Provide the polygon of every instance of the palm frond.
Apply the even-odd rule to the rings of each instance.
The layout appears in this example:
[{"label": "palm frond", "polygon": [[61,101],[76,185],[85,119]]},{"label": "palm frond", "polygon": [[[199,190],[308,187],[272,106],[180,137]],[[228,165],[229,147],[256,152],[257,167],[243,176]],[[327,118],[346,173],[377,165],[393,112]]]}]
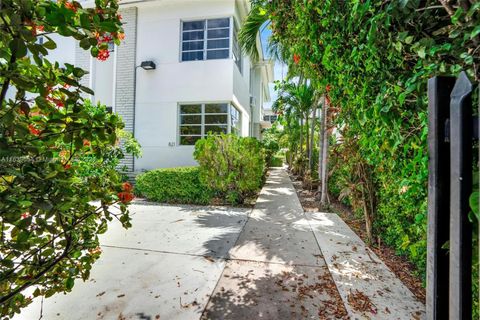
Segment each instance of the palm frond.
[{"label": "palm frond", "polygon": [[239,32],[239,42],[244,52],[251,57],[253,61],[258,61],[259,57],[257,46],[257,36],[260,31],[261,26],[268,20],[268,16],[265,11],[262,7],[257,5],[252,8]]}]

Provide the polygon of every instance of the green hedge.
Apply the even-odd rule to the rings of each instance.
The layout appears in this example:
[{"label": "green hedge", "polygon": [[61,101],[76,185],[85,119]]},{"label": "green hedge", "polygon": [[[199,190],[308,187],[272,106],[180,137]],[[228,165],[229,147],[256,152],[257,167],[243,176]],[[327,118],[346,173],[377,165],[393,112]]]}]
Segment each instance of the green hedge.
[{"label": "green hedge", "polygon": [[222,134],[220,135],[211,135],[198,141],[195,146],[194,156],[200,165],[200,177],[201,181],[212,189],[216,191],[217,195],[221,198],[232,204],[243,203],[247,197],[254,195],[262,186],[266,166],[265,163],[265,152],[261,144],[257,139],[249,137],[241,137],[231,134]]},{"label": "green hedge", "polygon": [[203,204],[207,204],[211,202],[214,192],[201,182],[199,178],[199,167],[180,167],[178,168],[156,169],[137,176],[136,180],[135,191],[137,195],[145,197],[149,200],[165,203]]}]

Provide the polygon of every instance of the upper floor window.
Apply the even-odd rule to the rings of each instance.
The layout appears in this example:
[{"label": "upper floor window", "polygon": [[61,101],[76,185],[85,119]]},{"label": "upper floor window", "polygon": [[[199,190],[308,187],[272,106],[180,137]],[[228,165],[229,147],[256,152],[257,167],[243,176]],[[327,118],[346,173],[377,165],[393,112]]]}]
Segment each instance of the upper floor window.
[{"label": "upper floor window", "polygon": [[236,25],[237,24],[234,24],[233,33],[233,41],[232,50],[233,58],[240,72],[242,72],[242,54],[238,41],[238,29]]},{"label": "upper floor window", "polygon": [[220,59],[229,58],[230,52],[230,18],[222,18],[220,19],[213,19],[190,21],[182,22],[182,53],[181,60],[186,61]]}]

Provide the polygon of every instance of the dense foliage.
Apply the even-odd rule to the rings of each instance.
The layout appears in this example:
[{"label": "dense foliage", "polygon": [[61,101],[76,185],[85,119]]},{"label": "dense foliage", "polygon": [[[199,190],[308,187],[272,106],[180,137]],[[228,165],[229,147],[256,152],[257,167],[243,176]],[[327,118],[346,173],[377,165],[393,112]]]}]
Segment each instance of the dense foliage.
[{"label": "dense foliage", "polygon": [[255,194],[261,187],[265,171],[265,156],[260,142],[254,138],[246,137],[239,137],[233,134],[223,134],[219,135],[211,135],[198,141],[195,146],[194,156],[200,166],[200,177],[202,182],[217,193],[218,196],[230,203],[242,203],[247,197]]},{"label": "dense foliage", "polygon": [[335,147],[330,154],[333,165],[333,188],[351,204],[363,205],[369,201],[366,190],[367,185],[374,188],[373,219],[375,233],[415,263],[423,274],[425,270],[426,258],[426,232],[428,159],[427,148],[427,80],[434,75],[456,75],[464,69],[471,79],[478,82],[480,77],[480,2],[467,0],[447,1],[414,0],[398,1],[328,1],[312,0],[304,1],[284,0],[264,1],[254,1],[252,24],[261,16],[270,21],[272,30],[271,45],[296,73],[312,80],[322,94],[328,94],[332,109],[329,118],[338,131]]},{"label": "dense foliage", "polygon": [[[123,153],[118,144],[119,133],[123,126],[120,118],[101,109],[94,111],[82,98],[83,93],[93,94],[91,90],[81,85],[80,79],[86,71],[69,64],[62,66],[48,59],[49,51],[56,48],[56,44],[48,35],[53,32],[80,41],[80,46],[102,60],[108,58],[108,43],[112,41],[119,45],[123,36],[117,2],[113,0],[97,0],[92,8],[84,9],[78,2],[41,0],[1,0],[0,5],[0,227],[1,232],[0,263],[0,314],[2,318],[17,312],[38,296],[48,296],[72,289],[76,278],[88,279],[92,264],[100,254],[97,235],[106,231],[108,221],[116,218],[126,227],[130,225],[127,205],[132,198],[131,185],[122,182],[121,177],[110,165],[97,175],[79,174],[85,167],[84,160],[89,157],[93,166],[122,157]],[[24,293],[24,289],[34,285],[28,298]],[[109,211],[115,203],[119,210]]]},{"label": "dense foliage", "polygon": [[266,129],[262,132],[262,139],[261,144],[263,148],[265,156],[265,163],[269,166],[282,166],[282,160],[276,155],[280,150],[280,146],[277,140],[276,130],[273,126],[272,128]]},{"label": "dense foliage", "polygon": [[198,167],[181,167],[175,168],[158,169],[146,172],[136,177],[135,193],[148,199],[148,200],[166,203],[199,204],[209,204],[215,194],[209,188],[200,181],[200,172]]}]

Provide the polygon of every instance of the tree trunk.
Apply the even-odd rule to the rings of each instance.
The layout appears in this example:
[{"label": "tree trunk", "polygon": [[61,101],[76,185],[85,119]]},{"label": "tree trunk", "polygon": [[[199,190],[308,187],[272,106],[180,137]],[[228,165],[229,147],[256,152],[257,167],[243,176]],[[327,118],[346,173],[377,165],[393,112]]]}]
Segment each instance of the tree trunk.
[{"label": "tree trunk", "polygon": [[320,205],[326,205],[328,196],[327,195],[328,190],[327,186],[328,180],[328,167],[327,169],[328,163],[328,122],[327,124],[328,108],[329,107],[326,97],[325,102],[323,107],[322,124],[322,135],[323,139],[322,146],[322,165],[321,194]]},{"label": "tree trunk", "polygon": [[299,142],[300,156],[302,156],[303,150],[303,117],[301,117],[300,120],[300,133]]},{"label": "tree trunk", "polygon": [[321,97],[322,101],[322,107],[320,115],[320,120],[319,139],[318,146],[319,150],[318,159],[318,179],[319,183],[318,188],[318,192],[321,192],[322,177],[322,173],[323,157],[322,158],[323,152],[323,143],[324,127],[323,123],[325,106],[325,97],[323,96]]},{"label": "tree trunk", "polygon": [[309,128],[309,114],[307,110],[306,114],[305,123],[305,146],[306,150],[305,155],[307,157],[309,157],[310,153],[310,148],[309,143],[310,145],[310,138],[309,140],[310,135]]},{"label": "tree trunk", "polygon": [[367,205],[368,201],[367,197],[365,193],[364,187],[362,187],[362,193],[364,212],[364,216],[366,229],[367,239],[368,244],[371,244],[373,239],[372,224],[373,224],[372,220],[372,216]]},{"label": "tree trunk", "polygon": [[312,119],[311,128],[310,141],[310,145],[309,152],[310,150],[309,157],[309,168],[312,173],[313,173],[313,165],[314,161],[313,160],[314,140],[315,127],[316,115],[317,106],[318,100],[316,100],[313,106]]}]

